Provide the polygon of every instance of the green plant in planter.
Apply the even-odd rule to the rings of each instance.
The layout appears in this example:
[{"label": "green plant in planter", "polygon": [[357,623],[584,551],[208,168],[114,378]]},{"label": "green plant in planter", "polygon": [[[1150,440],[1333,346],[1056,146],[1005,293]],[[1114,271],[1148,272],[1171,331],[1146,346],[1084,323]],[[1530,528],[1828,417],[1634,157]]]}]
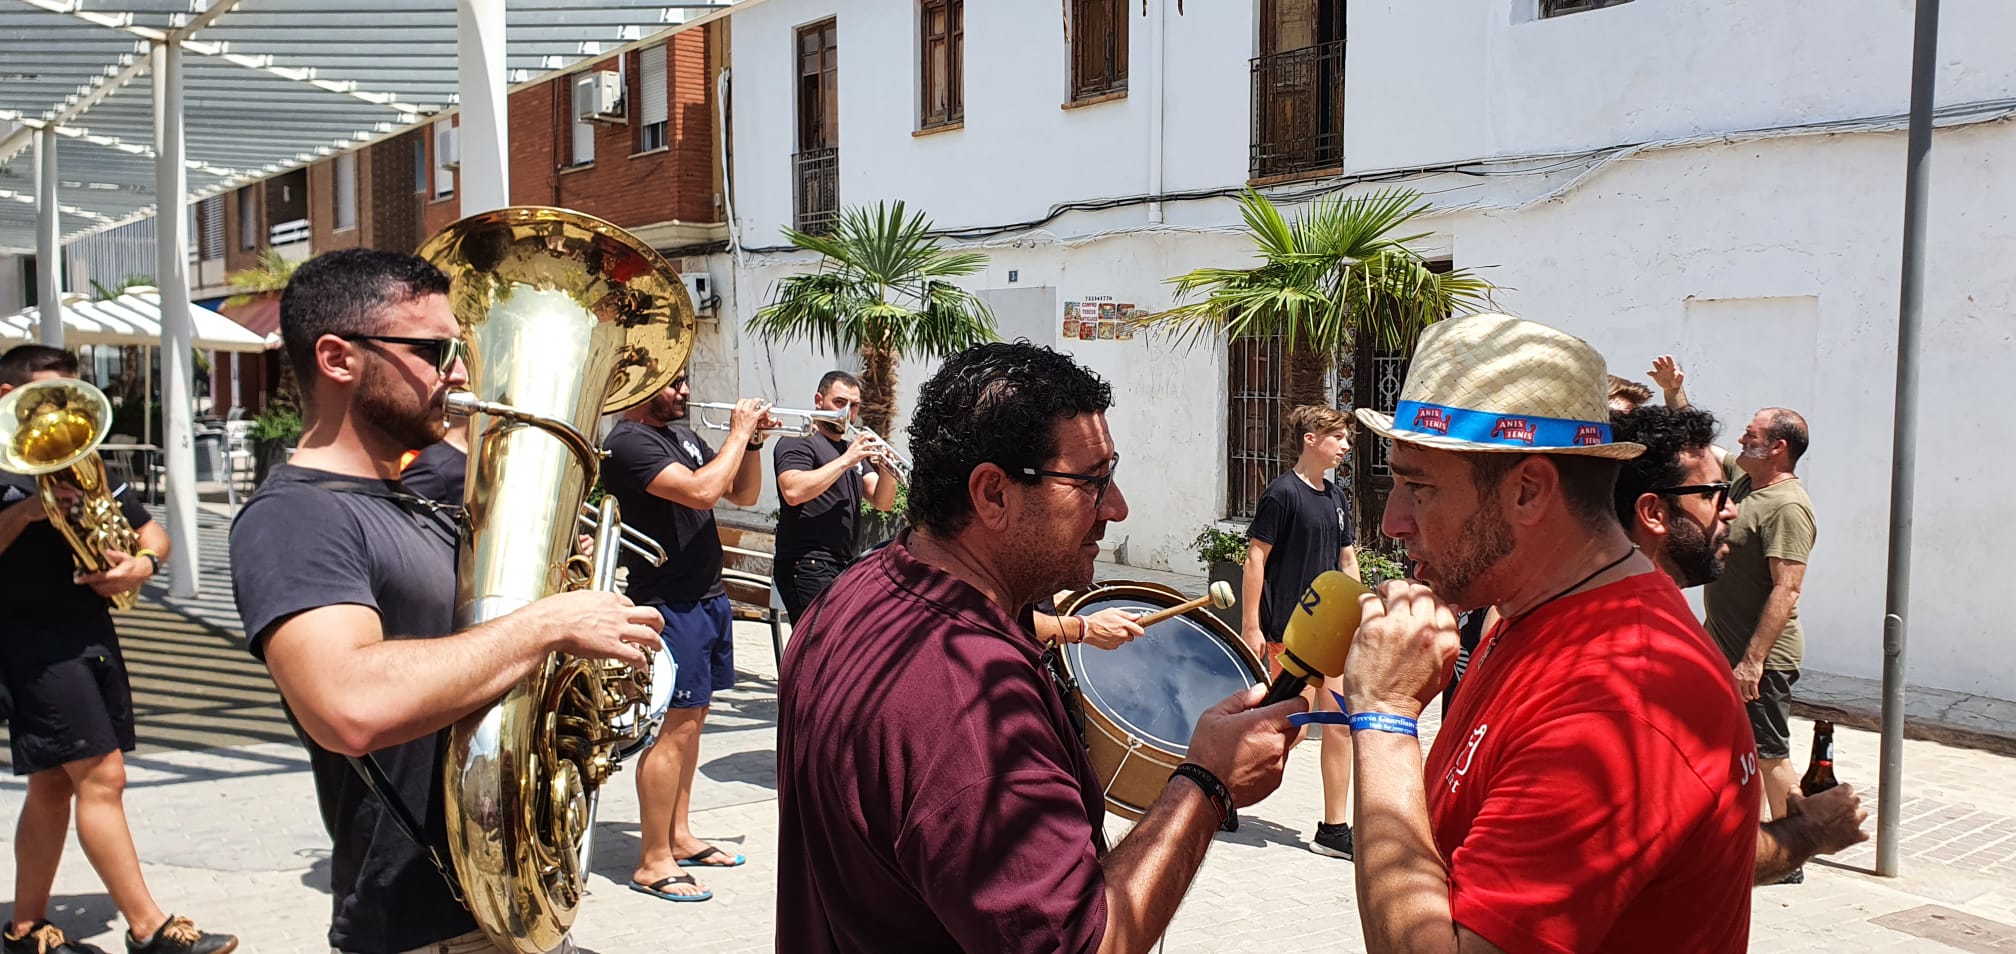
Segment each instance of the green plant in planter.
[{"label": "green plant in planter", "polygon": [[1375,586],[1385,581],[1406,578],[1405,556],[1401,551],[1388,552],[1372,549],[1361,549],[1357,555],[1362,580],[1368,586]]},{"label": "green plant in planter", "polygon": [[253,441],[289,441],[297,439],[301,434],[302,422],[298,413],[292,410],[269,408],[254,419],[248,435]]},{"label": "green plant in planter", "polygon": [[[898,483],[891,509],[886,516],[876,509],[870,500],[864,497],[860,504],[860,513],[864,518],[893,520],[907,513],[908,485]],[[889,479],[886,475],[883,479]]]},{"label": "green plant in planter", "polygon": [[1193,541],[1192,548],[1199,561],[1207,567],[1220,563],[1244,565],[1247,557],[1247,538],[1242,534],[1227,531],[1214,526],[1206,526]]}]

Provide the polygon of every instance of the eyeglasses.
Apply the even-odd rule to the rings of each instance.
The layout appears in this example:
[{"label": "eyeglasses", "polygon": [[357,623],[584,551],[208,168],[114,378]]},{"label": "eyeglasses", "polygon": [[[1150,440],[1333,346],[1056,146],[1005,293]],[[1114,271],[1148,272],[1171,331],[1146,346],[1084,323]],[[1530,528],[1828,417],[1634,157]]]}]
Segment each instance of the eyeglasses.
[{"label": "eyeglasses", "polygon": [[461,338],[425,338],[356,334],[338,336],[347,341],[366,341],[409,345],[415,349],[415,354],[433,363],[438,373],[444,377],[450,373],[458,360],[466,360],[467,347]]},{"label": "eyeglasses", "polygon": [[1019,473],[1031,477],[1046,477],[1076,481],[1086,484],[1094,489],[1094,510],[1097,511],[1103,503],[1103,499],[1114,478],[1119,460],[1119,455],[1115,454],[1109,461],[1105,473],[1097,475],[1051,471],[1025,467],[1019,469]]},{"label": "eyeglasses", "polygon": [[1662,496],[1681,496],[1714,494],[1714,510],[1720,512],[1727,502],[1731,484],[1725,481],[1702,484],[1677,486],[1655,489],[1647,492]]}]

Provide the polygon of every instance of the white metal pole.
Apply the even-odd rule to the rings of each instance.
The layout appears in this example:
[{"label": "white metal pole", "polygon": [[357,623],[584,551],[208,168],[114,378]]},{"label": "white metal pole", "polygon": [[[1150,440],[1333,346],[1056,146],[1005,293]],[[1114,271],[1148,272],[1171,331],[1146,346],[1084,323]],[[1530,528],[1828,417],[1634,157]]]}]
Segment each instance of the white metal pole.
[{"label": "white metal pole", "polygon": [[187,270],[188,214],[184,146],[181,53],[178,40],[156,43],[151,50],[155,126],[158,270],[161,319],[162,406],[167,490],[168,527],[174,547],[170,556],[172,596],[191,597],[198,593],[197,493],[193,444],[192,331]]},{"label": "white metal pole", "polygon": [[457,0],[460,167],[459,175],[460,209],[464,216],[509,206],[508,155],[506,28],[504,0]]},{"label": "white metal pole", "polygon": [[34,141],[37,157],[35,177],[37,201],[37,281],[41,344],[62,348],[63,339],[59,181],[57,170],[56,147],[57,135],[53,127],[45,126],[35,130]]}]

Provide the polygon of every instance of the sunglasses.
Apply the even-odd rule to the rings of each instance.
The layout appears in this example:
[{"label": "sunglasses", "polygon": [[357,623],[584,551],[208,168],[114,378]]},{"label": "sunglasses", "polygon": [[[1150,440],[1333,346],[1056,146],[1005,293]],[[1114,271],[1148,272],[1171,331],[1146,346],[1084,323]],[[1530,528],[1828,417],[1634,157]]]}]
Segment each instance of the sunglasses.
[{"label": "sunglasses", "polygon": [[1094,489],[1094,510],[1097,511],[1103,503],[1103,499],[1115,476],[1120,456],[1116,454],[1109,462],[1106,472],[1098,475],[1051,471],[1025,467],[1018,469],[1020,473],[1026,476],[1041,478],[1045,477],[1069,480],[1083,483]]},{"label": "sunglasses", "polygon": [[1655,489],[1647,492],[1661,496],[1714,495],[1714,510],[1719,513],[1725,505],[1732,485],[1728,482],[1714,482],[1705,484],[1685,485]]},{"label": "sunglasses", "polygon": [[461,338],[426,338],[357,334],[338,336],[347,341],[364,341],[407,345],[414,349],[414,353],[434,365],[437,373],[445,377],[451,372],[456,362],[466,360],[468,348]]}]

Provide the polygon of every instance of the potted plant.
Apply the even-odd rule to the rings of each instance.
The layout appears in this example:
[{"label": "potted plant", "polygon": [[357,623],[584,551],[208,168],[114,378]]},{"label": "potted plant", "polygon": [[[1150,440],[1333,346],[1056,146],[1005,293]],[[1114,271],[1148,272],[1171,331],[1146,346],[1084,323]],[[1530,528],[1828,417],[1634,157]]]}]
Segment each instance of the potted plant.
[{"label": "potted plant", "polygon": [[286,462],[289,448],[293,447],[299,439],[302,423],[298,412],[287,408],[269,407],[254,420],[247,436],[253,444],[255,464],[255,483],[263,483],[272,467]]},{"label": "potted plant", "polygon": [[[860,504],[860,515],[856,533],[857,552],[865,554],[872,549],[893,539],[907,524],[907,506],[908,486],[899,482],[891,510],[886,514],[875,509],[870,501],[863,499]],[[885,475],[882,479],[893,479]]]},{"label": "potted plant", "polygon": [[1357,553],[1361,578],[1366,586],[1372,587],[1389,580],[1406,579],[1408,574],[1407,562],[1404,552],[1396,550],[1389,552],[1364,547]]},{"label": "potted plant", "polygon": [[[1193,549],[1199,561],[1206,566],[1209,578],[1211,582],[1226,581],[1236,594],[1240,593],[1243,585],[1244,566],[1247,555],[1247,538],[1242,534],[1228,531],[1215,526],[1206,526],[1193,541]],[[1213,608],[1208,610],[1236,631],[1241,630],[1241,609],[1236,603],[1231,608]]]}]

